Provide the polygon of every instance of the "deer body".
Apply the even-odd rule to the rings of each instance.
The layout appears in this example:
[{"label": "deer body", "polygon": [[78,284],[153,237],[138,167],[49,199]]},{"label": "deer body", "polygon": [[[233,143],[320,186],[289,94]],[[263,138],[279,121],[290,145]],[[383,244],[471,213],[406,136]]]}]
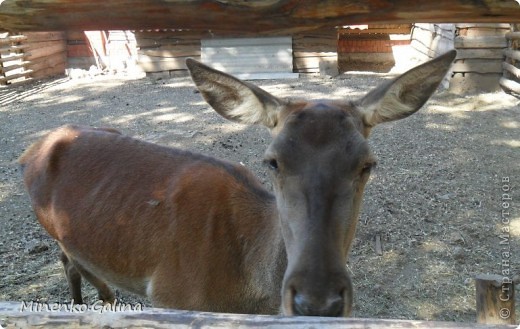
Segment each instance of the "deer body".
[{"label": "deer body", "polygon": [[372,91],[360,100],[342,102],[322,101],[291,101],[279,99],[257,87],[191,60],[187,63],[195,83],[208,103],[225,118],[249,124],[262,124],[271,129],[273,140],[266,152],[264,161],[272,173],[274,195],[265,190],[249,171],[242,166],[185,151],[155,145],[124,136],[114,130],[65,126],[52,132],[29,148],[21,157],[25,183],[37,217],[51,236],[57,240],[63,252],[62,259],[73,298],[81,303],[81,277],[85,278],[98,289],[100,299],[111,303],[115,297],[106,282],[150,298],[154,306],[206,311],[273,314],[280,310],[287,315],[345,316],[350,313],[353,289],[345,267],[361,204],[363,189],[375,160],[366,141],[372,127],[379,123],[402,118],[416,112],[431,95],[446,73],[456,53],[451,52],[416,68]]}]

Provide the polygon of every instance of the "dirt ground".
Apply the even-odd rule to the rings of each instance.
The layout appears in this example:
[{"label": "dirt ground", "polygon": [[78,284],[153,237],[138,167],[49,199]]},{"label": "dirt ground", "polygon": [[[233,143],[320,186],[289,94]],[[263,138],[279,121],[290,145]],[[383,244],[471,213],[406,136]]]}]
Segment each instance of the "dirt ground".
[{"label": "dirt ground", "polygon": [[[435,95],[421,111],[409,118],[374,128],[370,143],[378,159],[378,166],[367,185],[362,213],[348,266],[355,288],[354,317],[442,320],[472,322],[475,318],[474,276],[483,273],[500,274],[502,270],[511,270],[510,277],[520,274],[520,164],[520,100],[502,93],[463,97],[441,92]],[[28,145],[53,128],[68,123],[96,126],[111,126],[133,136],[161,144],[185,148],[242,163],[248,167],[269,187],[268,177],[261,164],[262,155],[271,137],[263,127],[248,127],[228,122],[217,115],[205,104],[188,77],[160,80],[100,76],[75,80],[52,79],[24,85],[0,88],[0,300],[55,302],[69,300],[68,288],[59,259],[58,247],[36,221],[23,188],[16,160]],[[255,83],[279,96],[326,98],[356,98],[389,77],[375,74],[349,74],[332,79],[317,77],[280,81],[265,80]],[[118,298],[124,302],[147,301],[118,290]],[[96,299],[96,293],[89,286],[83,290],[91,303]],[[382,256],[376,252],[375,243],[376,235],[382,240]],[[508,231],[506,239],[499,237],[503,230]],[[510,249],[510,255],[501,253]]]}]

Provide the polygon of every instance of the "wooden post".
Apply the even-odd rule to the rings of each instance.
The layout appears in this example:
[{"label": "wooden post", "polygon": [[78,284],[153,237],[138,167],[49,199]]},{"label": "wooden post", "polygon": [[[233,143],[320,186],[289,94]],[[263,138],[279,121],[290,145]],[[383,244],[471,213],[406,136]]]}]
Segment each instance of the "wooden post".
[{"label": "wooden post", "polygon": [[484,274],[482,275],[477,275],[475,279],[476,290],[477,314],[477,323],[494,324],[516,324],[514,289],[514,283],[512,279],[498,275],[492,275]]}]

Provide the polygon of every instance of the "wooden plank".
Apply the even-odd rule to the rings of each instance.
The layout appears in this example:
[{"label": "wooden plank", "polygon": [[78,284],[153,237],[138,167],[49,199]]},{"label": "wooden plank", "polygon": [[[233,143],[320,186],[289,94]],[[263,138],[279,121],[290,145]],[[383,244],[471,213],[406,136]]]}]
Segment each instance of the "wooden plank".
[{"label": "wooden plank", "polygon": [[520,94],[520,83],[517,82],[506,78],[502,77],[499,82],[501,87],[505,90],[507,91],[511,91],[517,94]]},{"label": "wooden plank", "polygon": [[27,37],[27,42],[31,42],[54,41],[64,40],[66,39],[65,34],[64,32],[58,31],[53,31],[49,32],[48,31],[44,32],[28,32],[24,33]]},{"label": "wooden plank", "polygon": [[328,26],[341,26],[347,24],[385,24],[389,23],[396,24],[419,22],[520,22],[520,7],[516,1],[492,0],[469,1],[461,0],[415,1],[412,6],[410,0],[395,0],[391,2],[378,0],[368,0],[364,1],[352,0],[341,1],[333,0],[284,1],[274,0],[269,1],[219,0],[150,1],[143,0],[131,1],[111,1],[99,0],[83,1],[61,0],[4,0],[0,14],[0,29],[13,31],[120,30],[173,28],[210,31],[218,35],[234,35],[238,33],[244,35],[280,35]]},{"label": "wooden plank", "polygon": [[200,48],[196,49],[192,47],[181,47],[178,49],[167,50],[162,47],[159,49],[142,49],[138,50],[138,54],[145,56],[154,57],[161,57],[165,58],[172,57],[185,57],[194,56],[201,57],[201,52]]},{"label": "wooden plank", "polygon": [[501,61],[491,60],[463,60],[461,61],[455,61],[452,67],[452,71],[456,73],[466,72],[483,73],[502,73],[502,66]]},{"label": "wooden plank", "polygon": [[314,57],[337,57],[337,52],[314,52],[298,51],[294,51],[293,53],[293,57],[295,58]]},{"label": "wooden plank", "polygon": [[520,40],[520,32],[509,32],[505,34],[506,39],[511,40]]},{"label": "wooden plank", "polygon": [[14,35],[16,36],[11,36],[4,38],[0,38],[0,45],[10,44],[14,43],[18,43],[23,41],[27,39],[27,36],[23,35]]},{"label": "wooden plank", "polygon": [[381,28],[379,29],[342,29],[337,32],[341,35],[358,34],[409,34],[411,30],[410,28],[405,28],[389,29]]},{"label": "wooden plank", "polygon": [[[62,328],[146,328],[173,328],[179,329],[198,328],[250,328],[309,329],[313,328],[334,329],[401,329],[426,328],[449,329],[515,329],[517,326],[504,324],[496,325],[490,325],[471,323],[443,322],[432,322],[420,320],[400,320],[357,318],[296,317],[214,313],[148,308],[132,311],[126,310],[108,310],[102,311],[101,305],[97,305],[97,310],[91,305],[83,312],[65,311],[29,311],[33,304],[25,303],[26,309],[22,312],[22,303],[6,302],[0,302],[0,316],[3,325],[7,328],[45,327]],[[55,304],[58,306],[67,304]]]},{"label": "wooden plank", "polygon": [[514,282],[510,279],[501,275],[493,275],[485,274],[483,275],[477,275],[475,279],[477,307],[477,323],[494,324],[516,324],[514,289]]},{"label": "wooden plank", "polygon": [[455,48],[507,48],[507,41],[505,37],[497,36],[478,37],[472,38],[467,38],[458,36],[460,37],[455,37]]},{"label": "wooden plank", "polygon": [[9,46],[0,48],[0,53],[3,54],[20,51],[28,48],[28,45],[17,45],[13,46]]},{"label": "wooden plank", "polygon": [[44,78],[52,76],[63,75],[64,75],[66,67],[66,63],[62,63],[58,65],[57,66],[43,69],[35,72],[31,74],[31,77],[36,78]]},{"label": "wooden plank", "polygon": [[[146,72],[155,72],[175,70],[186,70],[187,68],[185,64],[186,57],[181,57],[168,59],[154,60],[155,61],[145,59],[139,56],[138,65]],[[193,58],[200,60],[200,58]]]},{"label": "wooden plank", "polygon": [[29,54],[25,53],[21,54],[17,54],[8,56],[5,57],[3,55],[0,59],[0,63],[3,63],[25,58],[29,56]]},{"label": "wooden plank", "polygon": [[10,82],[10,81],[26,77],[29,77],[33,72],[30,70],[26,70],[26,71],[19,73],[6,76],[2,77],[0,77],[0,82],[3,83]]},{"label": "wooden plank", "polygon": [[239,38],[217,39],[205,39],[201,40],[201,58],[203,62],[211,66],[228,73],[235,74],[268,73],[292,73],[293,64],[292,49],[292,37],[284,37],[260,38]]},{"label": "wooden plank", "polygon": [[205,39],[201,40],[201,45],[204,47],[245,47],[250,46],[254,47],[269,46],[278,45],[276,46],[284,47],[292,43],[292,37],[288,36],[283,37],[276,37],[268,38],[270,37],[260,38],[233,38]]},{"label": "wooden plank", "polygon": [[520,69],[506,62],[503,62],[502,65],[504,70],[508,73],[519,79],[520,79]]},{"label": "wooden plank", "polygon": [[49,68],[53,68],[67,63],[67,52],[59,52],[61,53],[57,53],[50,56],[42,57],[36,60],[30,62],[30,63],[27,67],[31,69],[35,72],[43,70]]},{"label": "wooden plank", "polygon": [[483,49],[485,48],[477,49],[463,49],[457,49],[457,55],[456,59],[502,59],[504,56],[504,50],[499,48],[495,49]]},{"label": "wooden plank", "polygon": [[504,50],[504,55],[509,58],[518,61],[520,61],[520,50],[515,50],[508,49]]},{"label": "wooden plank", "polygon": [[34,60],[38,58],[49,56],[65,51],[66,51],[66,45],[63,43],[55,43],[57,44],[48,47],[31,49],[27,58],[30,60]]},{"label": "wooden plank", "polygon": [[511,25],[508,23],[459,23],[455,24],[456,28],[493,28],[506,29],[510,29]]},{"label": "wooden plank", "polygon": [[17,69],[24,68],[30,63],[29,61],[25,61],[18,64],[6,66],[0,66],[0,73],[4,73],[12,71]]}]

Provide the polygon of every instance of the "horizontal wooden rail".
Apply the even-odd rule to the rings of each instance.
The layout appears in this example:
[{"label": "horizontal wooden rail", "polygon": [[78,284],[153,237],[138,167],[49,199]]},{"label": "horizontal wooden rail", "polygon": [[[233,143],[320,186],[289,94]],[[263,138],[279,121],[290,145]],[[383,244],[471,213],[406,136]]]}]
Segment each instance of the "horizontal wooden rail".
[{"label": "horizontal wooden rail", "polygon": [[0,38],[0,45],[10,44],[23,41],[27,39],[27,37],[23,35],[19,35],[15,36],[11,36],[4,38]]},{"label": "horizontal wooden rail", "polygon": [[19,64],[7,66],[4,67],[0,66],[0,73],[4,73],[12,71],[16,69],[18,69],[26,67],[30,62],[28,61],[23,61],[25,62],[20,62]]},{"label": "horizontal wooden rail", "polygon": [[502,65],[503,69],[515,77],[520,79],[520,69],[511,64],[507,63],[508,62],[503,62]]},{"label": "horizontal wooden rail", "polygon": [[[66,304],[59,305],[49,304],[2,302],[0,306],[0,323],[7,328],[15,327],[56,328],[99,328],[103,327],[116,328],[169,328],[173,327],[178,328],[250,328],[265,327],[287,329],[323,328],[328,329],[374,329],[427,328],[450,329],[514,329],[518,326],[510,325],[486,325],[473,323],[439,322],[408,320],[398,320],[351,318],[292,317],[211,313],[148,308],[122,311],[105,309],[103,312],[101,304],[96,310],[93,304],[90,310],[82,311],[78,309],[70,311],[37,311],[38,307],[67,307]],[[81,307],[81,305],[74,305],[74,307]]]},{"label": "horizontal wooden rail", "polygon": [[28,78],[33,72],[33,70],[26,70],[20,73],[9,75],[4,77],[0,76],[0,83],[3,83],[11,81],[16,79],[23,78]]},{"label": "horizontal wooden rail", "polygon": [[23,50],[29,47],[26,45],[16,45],[12,46],[0,47],[0,53],[8,53]]},{"label": "horizontal wooden rail", "polygon": [[509,32],[505,34],[506,39],[513,40],[520,40],[520,32]]},{"label": "horizontal wooden rail", "polygon": [[517,82],[506,78],[502,77],[499,82],[502,88],[507,91],[511,91],[515,93],[520,95],[520,83]]},{"label": "horizontal wooden rail", "polygon": [[4,57],[0,58],[0,63],[3,63],[13,61],[24,58],[30,55],[27,53],[23,53],[21,54],[17,54],[6,57]]},{"label": "horizontal wooden rail", "polygon": [[359,1],[355,0],[318,0],[296,1],[274,0],[154,0],[117,1],[95,0],[2,0],[0,4],[0,30],[12,31],[117,30],[140,29],[174,29],[210,31],[216,35],[286,35],[301,31],[352,24],[402,24],[418,22],[471,23],[520,22],[520,7],[516,0],[481,0],[477,1],[457,0],[419,0],[415,1],[403,0],[386,1],[374,0]]},{"label": "horizontal wooden rail", "polygon": [[520,61],[520,50],[513,50],[509,49],[504,51],[504,55],[509,58],[512,59],[519,61]]}]

